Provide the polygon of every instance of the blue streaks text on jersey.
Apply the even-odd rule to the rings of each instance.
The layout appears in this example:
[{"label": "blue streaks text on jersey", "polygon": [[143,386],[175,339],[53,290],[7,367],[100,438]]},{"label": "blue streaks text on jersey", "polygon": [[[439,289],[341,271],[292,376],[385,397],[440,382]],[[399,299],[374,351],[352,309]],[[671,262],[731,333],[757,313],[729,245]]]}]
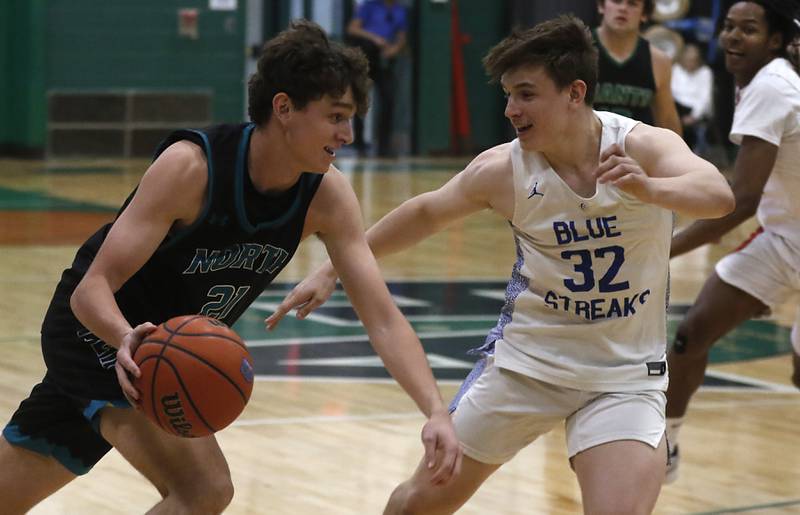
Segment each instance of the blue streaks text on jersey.
[{"label": "blue streaks text on jersey", "polygon": [[632,296],[605,298],[597,298],[589,300],[577,300],[557,293],[551,290],[544,295],[544,302],[554,310],[561,310],[575,314],[591,321],[609,318],[629,317],[636,314],[636,308],[646,303],[651,291],[648,289]]},{"label": "blue streaks text on jersey", "polygon": [[[615,224],[617,216],[610,216],[608,217],[597,217],[593,219],[587,219],[580,223],[573,221],[553,221],[553,227],[558,245],[565,245],[574,242],[586,241],[590,239],[609,238],[620,236],[621,232],[617,231]],[[586,227],[586,232],[581,233],[582,227]]]}]

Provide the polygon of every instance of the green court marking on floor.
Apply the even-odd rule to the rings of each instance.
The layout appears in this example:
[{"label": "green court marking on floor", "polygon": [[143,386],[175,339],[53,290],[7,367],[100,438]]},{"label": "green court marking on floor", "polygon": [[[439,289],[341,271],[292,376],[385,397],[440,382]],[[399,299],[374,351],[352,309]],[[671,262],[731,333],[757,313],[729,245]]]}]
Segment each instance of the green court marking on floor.
[{"label": "green court marking on floor", "polygon": [[795,499],[793,500],[760,504],[740,507],[728,508],[716,511],[712,511],[692,513],[691,515],[721,515],[733,513],[739,513],[775,508],[782,508],[792,506],[800,506],[800,499]]},{"label": "green court marking on floor", "polygon": [[119,167],[99,166],[45,166],[37,170],[38,172],[48,174],[70,175],[85,174],[120,174],[123,172],[123,168]]},{"label": "green court marking on floor", "polygon": [[343,172],[426,172],[437,171],[457,173],[465,167],[466,163],[462,164],[424,163],[382,162],[377,162],[373,163],[367,162],[345,162],[343,163],[337,163],[337,167]]},{"label": "green court marking on floor", "polygon": [[118,208],[114,208],[86,202],[80,202],[53,196],[38,192],[33,191],[12,189],[0,187],[0,210],[41,211],[66,211],[89,212],[116,212]]},{"label": "green court marking on floor", "polygon": [[[751,360],[789,353],[791,349],[790,336],[790,329],[782,327],[769,320],[751,320],[744,323],[722,338],[713,346],[709,354],[709,363],[725,363]],[[678,322],[669,322],[668,327],[668,341],[672,342]]]},{"label": "green court marking on floor", "polygon": [[[432,281],[397,282],[390,285],[393,294],[403,300],[397,303],[417,333],[453,333],[453,344],[465,348],[480,346],[483,337],[466,337],[456,335],[465,333],[486,335],[496,324],[503,301],[475,293],[481,290],[491,290],[502,294],[506,284],[498,281],[480,281],[453,283]],[[293,314],[286,316],[274,331],[265,331],[263,320],[273,312],[269,306],[277,306],[292,285],[274,283],[241,318],[234,327],[247,340],[287,340],[298,338],[361,336],[365,334],[343,292],[337,289],[330,301],[314,312],[321,315],[319,319],[297,320]],[[715,364],[750,360],[790,353],[790,330],[767,320],[752,320],[746,322],[716,343],[710,353],[709,362]],[[682,315],[675,313],[668,322],[667,341],[671,342]]]}]

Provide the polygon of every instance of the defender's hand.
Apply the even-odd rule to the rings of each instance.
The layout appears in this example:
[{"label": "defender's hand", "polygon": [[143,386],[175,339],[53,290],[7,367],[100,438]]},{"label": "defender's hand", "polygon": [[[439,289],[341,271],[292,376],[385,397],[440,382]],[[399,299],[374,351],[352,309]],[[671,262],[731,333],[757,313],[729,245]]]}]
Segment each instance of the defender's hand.
[{"label": "defender's hand", "polygon": [[268,330],[273,330],[284,316],[293,309],[297,309],[296,319],[304,319],[314,310],[328,300],[335,289],[336,283],[336,277],[322,268],[313,273],[296,286],[283,300],[272,315],[265,319],[265,325]]}]

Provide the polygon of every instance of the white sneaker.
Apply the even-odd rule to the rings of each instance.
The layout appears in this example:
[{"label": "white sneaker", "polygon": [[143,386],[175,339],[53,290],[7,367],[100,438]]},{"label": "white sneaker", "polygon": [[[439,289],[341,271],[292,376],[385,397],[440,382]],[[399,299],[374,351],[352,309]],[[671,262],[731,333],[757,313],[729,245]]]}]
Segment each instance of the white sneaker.
[{"label": "white sneaker", "polygon": [[676,481],[678,477],[678,468],[680,459],[679,452],[677,444],[670,450],[666,473],[664,480],[664,484],[670,484]]}]

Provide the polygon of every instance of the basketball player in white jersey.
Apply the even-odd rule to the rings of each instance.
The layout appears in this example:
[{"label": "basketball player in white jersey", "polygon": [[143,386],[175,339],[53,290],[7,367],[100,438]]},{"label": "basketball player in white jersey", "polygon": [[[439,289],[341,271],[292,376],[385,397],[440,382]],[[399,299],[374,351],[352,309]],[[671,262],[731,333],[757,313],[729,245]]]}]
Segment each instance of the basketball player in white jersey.
[{"label": "basketball player in white jersey", "polygon": [[[669,483],[677,478],[678,435],[690,398],[702,383],[710,349],[715,342],[745,320],[767,312],[800,291],[800,148],[800,79],[786,47],[800,35],[797,0],[756,0],[736,2],[728,11],[719,37],[727,68],[734,76],[738,98],[729,139],[740,146],[734,167],[733,188],[736,199],[736,211],[721,219],[697,221],[673,238],[672,255],[677,256],[720,237],[753,215],[757,216],[761,228],[750,240],[718,263],[677,331],[675,345],[669,356],[669,366],[672,377],[668,392],[668,433],[673,459],[666,479]],[[794,384],[800,387],[800,316],[799,312],[790,336],[794,350]]]},{"label": "basketball player in white jersey", "polygon": [[[648,126],[613,113],[592,111],[591,104],[597,78],[597,52],[588,29],[575,17],[563,16],[510,36],[492,49],[483,61],[490,76],[500,82],[508,98],[505,113],[516,130],[517,139],[486,151],[442,187],[406,201],[371,228],[367,237],[376,257],[404,249],[472,213],[489,208],[510,222],[518,251],[500,320],[481,349],[485,353],[451,407],[464,454],[461,473],[446,485],[431,485],[427,465],[423,460],[412,477],[394,490],[385,513],[452,513],[460,507],[492,473],[524,447],[560,423],[566,424],[568,455],[581,487],[584,509],[590,513],[648,513],[655,505],[667,464],[664,410],[667,383],[665,317],[672,210],[694,217],[719,217],[733,210],[733,194],[716,167],[693,154],[673,131]],[[304,316],[330,294],[336,278],[328,264],[297,287],[267,321],[269,327],[294,306]]]}]

